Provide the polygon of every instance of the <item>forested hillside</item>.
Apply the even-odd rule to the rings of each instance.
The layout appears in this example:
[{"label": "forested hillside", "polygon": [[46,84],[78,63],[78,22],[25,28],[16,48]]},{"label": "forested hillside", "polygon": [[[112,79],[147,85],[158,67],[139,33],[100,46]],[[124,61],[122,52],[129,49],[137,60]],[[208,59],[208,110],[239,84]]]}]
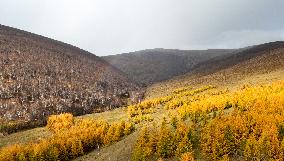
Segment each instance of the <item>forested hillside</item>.
[{"label": "forested hillside", "polygon": [[76,115],[80,115],[90,113],[97,111],[102,111],[125,105],[132,100],[135,101],[139,94],[139,87],[134,83],[123,73],[100,58],[88,52],[67,44],[30,33],[5,26],[0,26],[0,122],[19,121],[27,122],[34,121],[44,122],[49,115],[65,112],[70,112]]}]

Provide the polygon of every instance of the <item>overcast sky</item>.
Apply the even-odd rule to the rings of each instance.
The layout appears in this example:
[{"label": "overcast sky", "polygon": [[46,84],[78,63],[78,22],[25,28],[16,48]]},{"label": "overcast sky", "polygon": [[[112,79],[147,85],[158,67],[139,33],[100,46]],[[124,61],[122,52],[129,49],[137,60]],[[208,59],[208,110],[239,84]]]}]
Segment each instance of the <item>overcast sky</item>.
[{"label": "overcast sky", "polygon": [[14,27],[42,35],[68,43],[89,51],[99,56],[116,54],[144,49],[159,48],[192,49],[223,48],[235,48],[272,41],[284,40],[284,0],[0,0],[0,24]]}]

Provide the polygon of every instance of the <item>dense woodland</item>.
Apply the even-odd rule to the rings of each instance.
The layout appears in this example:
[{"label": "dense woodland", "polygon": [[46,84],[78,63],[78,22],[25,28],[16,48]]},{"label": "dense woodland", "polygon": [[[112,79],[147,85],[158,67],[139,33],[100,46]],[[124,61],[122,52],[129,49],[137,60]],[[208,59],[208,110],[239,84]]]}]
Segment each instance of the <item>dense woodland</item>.
[{"label": "dense woodland", "polygon": [[22,31],[2,26],[0,26],[0,108],[0,121],[38,121],[43,122],[50,114],[58,114],[64,112],[70,112],[76,115],[80,115],[98,111],[102,111],[118,107],[125,105],[129,102],[135,102],[139,95],[138,86],[132,82],[121,72],[96,56],[78,48],[46,38]]}]

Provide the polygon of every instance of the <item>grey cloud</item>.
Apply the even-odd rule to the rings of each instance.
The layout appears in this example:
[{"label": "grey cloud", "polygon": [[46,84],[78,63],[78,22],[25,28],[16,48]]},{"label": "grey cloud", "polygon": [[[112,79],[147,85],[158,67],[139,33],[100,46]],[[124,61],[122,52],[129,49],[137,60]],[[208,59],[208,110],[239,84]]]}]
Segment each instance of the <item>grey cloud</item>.
[{"label": "grey cloud", "polygon": [[98,55],[118,54],[119,53],[139,50],[149,48],[167,48],[190,49],[223,48],[236,48],[271,41],[284,40],[284,12],[283,8],[284,4],[284,0],[172,0],[79,0],[0,0],[0,24],[7,25],[26,30],[75,45]]}]

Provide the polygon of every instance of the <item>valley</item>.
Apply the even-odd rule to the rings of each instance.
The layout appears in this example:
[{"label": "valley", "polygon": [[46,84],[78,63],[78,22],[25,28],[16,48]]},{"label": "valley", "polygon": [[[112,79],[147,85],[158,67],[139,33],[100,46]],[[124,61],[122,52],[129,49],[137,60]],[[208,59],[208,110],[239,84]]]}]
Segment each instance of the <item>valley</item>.
[{"label": "valley", "polygon": [[[183,50],[165,49],[151,49],[118,55],[99,57],[73,46],[37,35],[5,26],[0,26],[1,77],[0,138],[0,161],[29,160],[124,161],[154,161],[235,160],[283,160],[284,143],[283,134],[284,124],[284,42],[280,41],[272,42],[236,49]],[[39,124],[31,124],[39,121]]]}]

